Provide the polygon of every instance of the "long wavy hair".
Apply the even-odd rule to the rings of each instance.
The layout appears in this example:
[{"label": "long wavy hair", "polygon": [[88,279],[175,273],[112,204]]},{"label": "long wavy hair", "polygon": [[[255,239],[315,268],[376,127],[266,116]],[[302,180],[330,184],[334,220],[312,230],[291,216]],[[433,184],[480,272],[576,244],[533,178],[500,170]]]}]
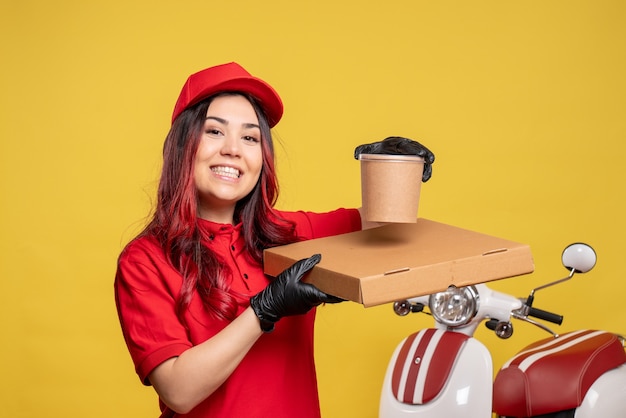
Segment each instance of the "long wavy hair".
[{"label": "long wavy hair", "polygon": [[226,270],[218,256],[201,242],[208,237],[198,225],[197,204],[198,195],[193,174],[195,157],[202,134],[208,107],[216,96],[237,94],[244,97],[252,104],[259,121],[263,162],[259,179],[253,190],[243,199],[237,202],[234,217],[235,223],[242,222],[242,233],[245,241],[246,253],[254,262],[261,263],[263,249],[297,241],[294,225],[280,217],[273,208],[279,192],[275,168],[274,147],[270,129],[263,109],[255,98],[249,95],[236,92],[226,92],[206,99],[182,112],[173,123],[164,143],[162,171],[157,196],[157,202],[153,217],[140,236],[152,236],[157,239],[173,267],[182,274],[183,280],[177,304],[177,313],[181,317],[196,291],[206,308],[220,319],[231,320],[236,316],[238,304],[235,296],[229,292],[231,272]]}]

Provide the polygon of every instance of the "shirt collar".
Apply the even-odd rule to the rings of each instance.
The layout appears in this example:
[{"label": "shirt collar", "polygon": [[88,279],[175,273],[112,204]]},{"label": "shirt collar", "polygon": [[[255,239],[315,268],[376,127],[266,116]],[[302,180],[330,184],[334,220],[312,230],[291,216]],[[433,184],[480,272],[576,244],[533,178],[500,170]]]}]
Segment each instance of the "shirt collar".
[{"label": "shirt collar", "polygon": [[198,226],[204,231],[210,234],[216,235],[229,234],[235,233],[238,234],[240,233],[242,225],[241,223],[236,224],[236,225],[220,223],[213,222],[202,218],[198,218]]}]

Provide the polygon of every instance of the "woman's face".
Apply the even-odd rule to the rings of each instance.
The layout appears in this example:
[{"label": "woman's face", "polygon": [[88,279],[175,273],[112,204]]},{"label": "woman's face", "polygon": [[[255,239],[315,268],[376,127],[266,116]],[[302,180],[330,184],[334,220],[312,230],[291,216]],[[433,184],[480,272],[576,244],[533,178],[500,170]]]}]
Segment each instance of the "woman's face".
[{"label": "woman's face", "polygon": [[215,97],[208,107],[204,126],[195,159],[194,178],[199,197],[198,208],[198,215],[202,218],[221,223],[232,223],[236,202],[243,198],[251,192],[259,179],[263,161],[259,123],[254,108],[247,99],[239,95],[226,95]]}]

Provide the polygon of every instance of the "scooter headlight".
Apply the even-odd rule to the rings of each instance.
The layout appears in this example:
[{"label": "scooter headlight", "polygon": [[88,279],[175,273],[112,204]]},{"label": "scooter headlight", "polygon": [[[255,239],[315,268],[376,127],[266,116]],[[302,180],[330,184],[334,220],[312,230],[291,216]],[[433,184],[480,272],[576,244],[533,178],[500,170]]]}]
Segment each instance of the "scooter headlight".
[{"label": "scooter headlight", "polygon": [[432,294],[429,299],[429,307],[432,314],[437,321],[451,327],[458,327],[468,324],[477,313],[479,304],[479,297],[476,288],[473,286],[458,288],[451,285],[446,291]]}]

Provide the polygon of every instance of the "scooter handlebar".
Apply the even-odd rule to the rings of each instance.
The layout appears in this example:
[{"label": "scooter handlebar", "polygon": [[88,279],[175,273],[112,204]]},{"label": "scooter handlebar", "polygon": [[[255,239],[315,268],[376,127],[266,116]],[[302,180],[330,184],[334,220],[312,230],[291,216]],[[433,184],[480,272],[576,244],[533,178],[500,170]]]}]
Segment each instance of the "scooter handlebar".
[{"label": "scooter handlebar", "polygon": [[539,319],[554,323],[554,324],[561,325],[563,321],[563,316],[536,308],[532,307],[529,310],[528,315]]}]

